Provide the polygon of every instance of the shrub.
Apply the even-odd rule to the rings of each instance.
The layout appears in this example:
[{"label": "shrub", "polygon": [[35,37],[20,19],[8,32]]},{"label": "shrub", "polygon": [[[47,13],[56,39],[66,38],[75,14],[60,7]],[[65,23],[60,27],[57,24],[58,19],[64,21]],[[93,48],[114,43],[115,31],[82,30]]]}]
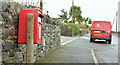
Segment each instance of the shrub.
[{"label": "shrub", "polygon": [[67,23],[67,20],[65,19],[64,18],[64,22]]}]

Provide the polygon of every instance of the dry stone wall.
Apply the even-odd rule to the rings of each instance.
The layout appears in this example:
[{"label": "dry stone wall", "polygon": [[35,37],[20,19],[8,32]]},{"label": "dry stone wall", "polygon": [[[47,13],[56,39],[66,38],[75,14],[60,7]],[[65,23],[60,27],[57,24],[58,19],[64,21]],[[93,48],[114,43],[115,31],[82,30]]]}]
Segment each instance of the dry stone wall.
[{"label": "dry stone wall", "polygon": [[[9,63],[25,63],[26,61],[26,45],[24,44],[19,44],[17,43],[18,37],[18,19],[20,10],[25,9],[23,8],[27,8],[27,6],[25,5],[20,4],[16,3],[14,3],[14,5],[15,6],[10,6],[13,5],[13,4],[4,2],[0,3],[1,4],[2,4],[0,11],[0,38],[0,43],[1,41],[0,46],[1,46],[0,49],[2,48],[2,64]],[[60,30],[60,21],[56,19],[51,18],[47,15],[44,16],[43,31],[43,43],[44,44],[40,45],[35,44],[34,47],[34,61],[35,61],[42,58],[43,57],[57,45],[60,44],[60,35],[61,37]],[[31,8],[36,7],[32,6],[28,6]]]}]

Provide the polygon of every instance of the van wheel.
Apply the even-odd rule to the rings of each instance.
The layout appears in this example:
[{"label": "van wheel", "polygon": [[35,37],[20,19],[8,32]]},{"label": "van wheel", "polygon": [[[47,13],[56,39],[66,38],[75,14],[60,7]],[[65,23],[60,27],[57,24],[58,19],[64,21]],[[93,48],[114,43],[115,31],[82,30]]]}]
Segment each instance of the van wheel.
[{"label": "van wheel", "polygon": [[90,38],[90,42],[93,42],[93,40],[94,39]]},{"label": "van wheel", "polygon": [[111,44],[111,38],[109,41],[109,44]]},{"label": "van wheel", "polygon": [[106,43],[111,44],[111,40],[107,40]]}]

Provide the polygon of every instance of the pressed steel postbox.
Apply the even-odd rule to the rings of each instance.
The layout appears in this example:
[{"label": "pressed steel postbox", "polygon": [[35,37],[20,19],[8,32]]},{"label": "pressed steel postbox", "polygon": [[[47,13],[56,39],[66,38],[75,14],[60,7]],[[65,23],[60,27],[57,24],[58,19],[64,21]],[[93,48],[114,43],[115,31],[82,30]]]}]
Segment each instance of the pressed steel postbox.
[{"label": "pressed steel postbox", "polygon": [[37,9],[24,9],[20,11],[19,16],[19,22],[18,35],[18,44],[26,44],[26,40],[27,28],[27,13],[34,13],[34,32],[33,30],[34,34],[34,44],[42,44],[42,23],[43,15],[41,10]]}]

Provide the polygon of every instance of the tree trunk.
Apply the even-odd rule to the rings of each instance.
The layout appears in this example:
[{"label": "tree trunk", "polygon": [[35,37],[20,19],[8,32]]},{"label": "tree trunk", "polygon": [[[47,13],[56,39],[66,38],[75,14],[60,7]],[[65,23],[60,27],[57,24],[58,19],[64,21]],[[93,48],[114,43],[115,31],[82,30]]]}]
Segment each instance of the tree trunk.
[{"label": "tree trunk", "polygon": [[75,23],[75,16],[73,22],[74,20],[74,25]]},{"label": "tree trunk", "polygon": [[79,21],[78,24],[79,28],[81,26]]}]

